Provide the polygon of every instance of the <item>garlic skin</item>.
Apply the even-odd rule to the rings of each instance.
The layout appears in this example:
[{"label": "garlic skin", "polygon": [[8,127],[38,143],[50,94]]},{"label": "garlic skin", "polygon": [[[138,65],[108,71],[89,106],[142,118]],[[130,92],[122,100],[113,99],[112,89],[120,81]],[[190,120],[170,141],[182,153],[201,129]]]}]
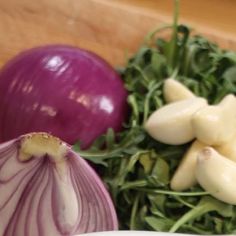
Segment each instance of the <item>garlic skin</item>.
[{"label": "garlic skin", "polygon": [[45,236],[72,235],[98,231],[117,230],[118,226],[115,210],[110,197],[105,187],[100,179],[87,162],[76,153],[65,143],[55,137],[45,133],[32,133],[20,137],[6,143],[0,144],[0,235],[9,236],[17,235],[28,236]]},{"label": "garlic skin", "polygon": [[236,205],[236,163],[232,161],[221,155],[211,147],[207,147],[202,150],[198,156],[197,162],[196,173],[196,177],[199,184],[208,192],[213,196],[218,199],[226,203]]},{"label": "garlic skin", "polygon": [[211,146],[217,145],[221,145],[231,140],[236,132],[236,100],[235,96],[231,95],[227,95],[218,105],[204,107],[195,113],[192,119],[192,124],[195,135],[196,133],[196,138],[200,141],[205,143]]},{"label": "garlic skin", "polygon": [[196,97],[188,88],[178,81],[174,79],[170,78],[165,80],[163,88],[163,94],[164,98],[167,103],[177,102],[178,101],[187,99]]},{"label": "garlic skin", "polygon": [[204,98],[200,98],[196,97],[197,98],[192,98],[181,101],[175,102],[162,107],[156,111],[150,116],[145,125],[145,129],[149,134],[151,136],[158,141],[168,144],[177,145],[183,144],[188,142],[194,139],[195,135],[193,130],[191,121],[193,114],[201,108],[207,106],[207,102]]},{"label": "garlic skin", "polygon": [[196,167],[198,154],[206,147],[206,143],[205,145],[197,140],[193,142],[191,146],[187,151],[178,167],[173,176],[170,183],[171,187],[172,190],[177,191],[182,191],[190,188],[194,186],[197,182],[195,174]]}]

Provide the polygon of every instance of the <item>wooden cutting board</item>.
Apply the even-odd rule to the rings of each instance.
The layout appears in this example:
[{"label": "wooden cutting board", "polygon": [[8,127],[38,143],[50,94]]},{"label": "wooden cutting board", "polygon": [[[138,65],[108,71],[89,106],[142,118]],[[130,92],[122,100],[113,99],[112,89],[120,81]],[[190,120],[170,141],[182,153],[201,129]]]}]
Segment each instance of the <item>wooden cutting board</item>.
[{"label": "wooden cutting board", "polygon": [[[47,44],[67,44],[79,46],[94,51],[115,65],[124,63],[125,52],[133,53],[142,43],[145,35],[151,30],[164,23],[171,23],[173,10],[173,0],[39,0],[0,0],[0,47],[1,51],[0,66],[19,51],[32,47]],[[180,0],[180,6],[181,22],[188,23],[198,32],[205,35],[223,46],[221,47],[236,49],[236,1],[230,0],[200,0],[196,1],[186,0]]]}]

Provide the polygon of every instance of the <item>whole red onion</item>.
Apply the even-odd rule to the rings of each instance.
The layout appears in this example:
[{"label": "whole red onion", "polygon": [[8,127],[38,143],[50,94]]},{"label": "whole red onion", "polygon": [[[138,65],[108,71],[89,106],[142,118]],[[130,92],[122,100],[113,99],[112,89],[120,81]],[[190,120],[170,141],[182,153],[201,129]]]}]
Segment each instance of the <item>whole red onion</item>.
[{"label": "whole red onion", "polygon": [[71,144],[80,141],[82,148],[87,148],[97,137],[106,132],[108,128],[112,128],[116,131],[120,130],[125,119],[127,111],[127,102],[126,104],[127,93],[119,76],[113,68],[106,62],[98,56],[91,52],[74,47],[59,45],[52,45],[31,49],[21,53],[14,58],[5,65],[0,72],[0,142],[6,141],[26,133],[33,132],[48,132]]}]

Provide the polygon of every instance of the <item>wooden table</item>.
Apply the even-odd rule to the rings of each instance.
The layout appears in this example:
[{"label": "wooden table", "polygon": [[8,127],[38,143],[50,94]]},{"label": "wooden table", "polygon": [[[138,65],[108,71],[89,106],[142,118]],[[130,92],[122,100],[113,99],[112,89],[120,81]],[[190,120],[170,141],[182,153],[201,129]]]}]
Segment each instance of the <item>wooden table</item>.
[{"label": "wooden table", "polygon": [[[173,10],[173,0],[0,0],[0,46],[1,50],[0,65],[20,51],[35,46],[47,44],[68,44],[80,46],[94,51],[102,56],[115,65],[122,64],[124,60],[125,51],[132,53],[140,46],[146,33],[161,24],[166,23],[171,23]],[[205,35],[220,44],[224,47],[236,50],[236,1],[230,0],[180,0],[181,10],[181,22],[188,23],[197,31]]]}]

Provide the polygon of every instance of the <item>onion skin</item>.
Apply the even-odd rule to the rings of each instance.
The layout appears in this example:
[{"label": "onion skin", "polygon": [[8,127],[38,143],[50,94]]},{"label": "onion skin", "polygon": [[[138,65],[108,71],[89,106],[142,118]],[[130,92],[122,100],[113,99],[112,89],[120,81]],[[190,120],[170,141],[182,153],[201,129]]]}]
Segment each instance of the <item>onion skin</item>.
[{"label": "onion skin", "polygon": [[[89,165],[68,146],[65,146],[66,150],[65,156],[61,159],[57,159],[47,154],[40,156],[33,156],[29,159],[25,161],[20,159],[22,147],[22,143],[26,139],[36,135],[44,135],[55,138],[47,134],[37,133],[25,135],[6,143],[0,144],[0,235],[9,236],[16,235],[33,236],[48,236],[71,235],[99,231],[117,230],[118,226],[117,219],[114,207],[107,191],[100,179]],[[59,145],[66,145],[64,143]]]},{"label": "onion skin", "polygon": [[46,132],[56,136],[69,144],[73,144],[77,141],[81,141],[81,148],[85,149],[90,146],[97,137],[106,132],[108,128],[112,128],[116,131],[121,130],[122,124],[126,119],[128,107],[127,102],[127,93],[119,76],[111,66],[98,56],[88,51],[73,47],[60,45],[49,45],[28,50],[18,55],[6,64],[2,69],[0,73],[0,142],[4,142],[16,138],[21,135],[32,132]]}]

